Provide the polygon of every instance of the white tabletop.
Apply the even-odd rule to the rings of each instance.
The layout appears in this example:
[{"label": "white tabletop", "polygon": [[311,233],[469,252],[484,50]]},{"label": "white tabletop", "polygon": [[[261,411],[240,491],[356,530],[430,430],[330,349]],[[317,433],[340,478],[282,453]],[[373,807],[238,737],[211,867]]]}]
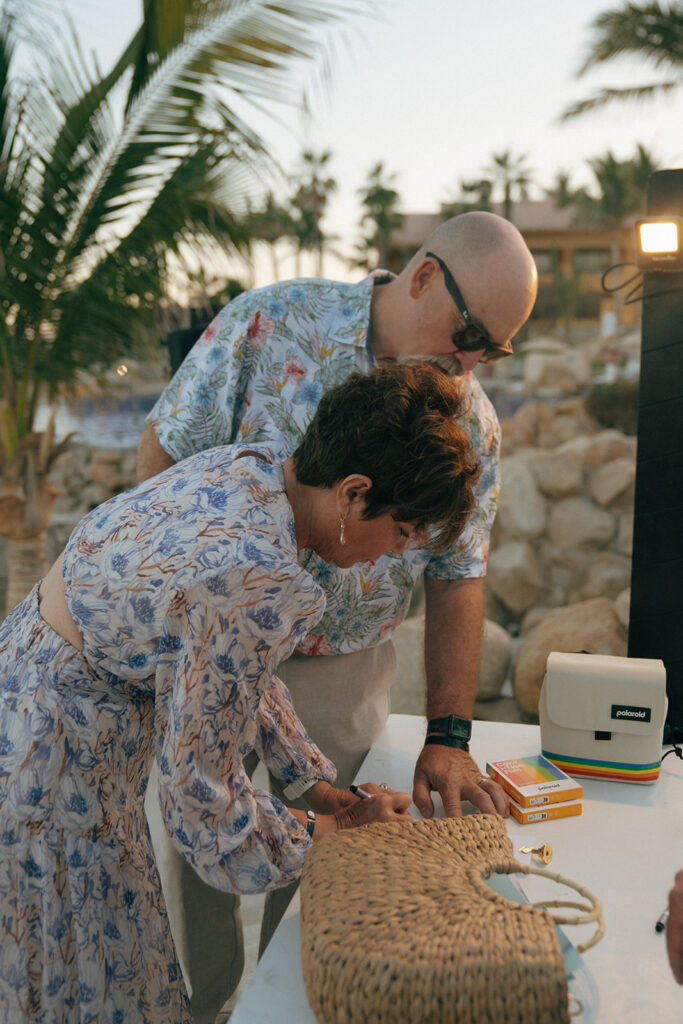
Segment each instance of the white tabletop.
[{"label": "white tabletop", "polygon": [[[516,851],[521,844],[551,842],[554,852],[551,868],[588,888],[602,901],[607,932],[600,943],[583,954],[583,968],[569,986],[584,1007],[576,1020],[583,1024],[677,1024],[683,1020],[683,988],[675,983],[667,961],[664,935],[655,933],[654,923],[666,904],[675,871],[683,868],[683,765],[673,754],[664,760],[658,783],[652,786],[583,780],[582,816],[523,826],[510,819],[507,828],[518,860],[525,861]],[[297,893],[233,1013],[230,1024],[318,1024],[308,1004],[301,971],[299,898]],[[424,718],[392,714],[385,729],[364,762],[356,781],[385,782],[394,788],[411,792],[414,765],[426,731]],[[475,722],[470,750],[483,770],[487,761],[526,756],[541,752],[538,726],[479,722]],[[566,935],[577,944],[590,936],[593,926],[565,927]],[[527,892],[529,879],[521,879]]]}]

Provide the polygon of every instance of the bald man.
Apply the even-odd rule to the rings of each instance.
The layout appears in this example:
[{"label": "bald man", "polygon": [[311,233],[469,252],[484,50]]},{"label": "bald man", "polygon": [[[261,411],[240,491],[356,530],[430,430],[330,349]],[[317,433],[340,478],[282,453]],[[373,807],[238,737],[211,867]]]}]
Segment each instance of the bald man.
[{"label": "bald man", "polygon": [[[240,295],[222,310],[193,348],[152,411],[137,454],[140,481],[203,448],[240,441],[267,442],[284,455],[291,454],[324,392],[354,371],[366,372],[383,359],[434,358],[460,377],[468,399],[468,426],[482,465],[476,509],[454,552],[437,557],[418,547],[342,572],[310,555],[304,563],[328,594],[325,615],[302,647],[278,670],[310,735],[338,768],[338,785],[348,786],[386,721],[396,660],[390,635],[406,615],[413,586],[424,577],[426,601],[425,647],[428,730],[415,770],[413,798],[424,818],[433,815],[432,791],[440,792],[447,815],[461,815],[464,797],[486,813],[509,813],[507,797],[493,780],[485,780],[468,752],[482,630],[488,541],[498,499],[500,430],[497,415],[472,371],[477,364],[510,355],[512,338],[527,320],[536,297],[537,275],[534,260],[515,226],[491,213],[472,212],[447,220],[436,229],[397,277],[377,270],[357,286],[318,280],[294,280]],[[173,870],[162,875],[173,931],[188,980],[196,1021],[212,1021],[243,970],[239,925],[214,891],[204,899],[201,883],[170,849],[159,856]],[[292,894],[280,891],[268,900],[262,934],[262,949]],[[301,793],[277,793],[293,807]]]}]

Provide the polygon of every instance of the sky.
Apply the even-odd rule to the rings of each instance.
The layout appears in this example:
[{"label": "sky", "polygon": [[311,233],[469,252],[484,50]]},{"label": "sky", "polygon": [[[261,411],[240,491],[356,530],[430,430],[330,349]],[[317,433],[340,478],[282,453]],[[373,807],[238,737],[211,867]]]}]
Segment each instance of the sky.
[{"label": "sky", "polygon": [[[605,86],[622,86],[656,80],[656,74],[641,62],[627,58],[577,79],[576,74],[591,38],[590,23],[597,14],[622,5],[622,0],[400,0],[382,0],[376,17],[355,18],[328,38],[327,45],[334,53],[330,86],[313,90],[310,115],[304,117],[299,109],[278,110],[282,125],[260,116],[255,121],[284,170],[293,172],[303,148],[332,151],[330,172],[339,183],[323,225],[342,253],[350,254],[359,233],[360,208],[357,193],[372,166],[381,160],[400,195],[402,212],[436,212],[440,204],[458,196],[460,180],[479,176],[494,154],[508,149],[514,157],[524,157],[534,182],[532,198],[541,198],[543,187],[550,187],[558,170],[569,171],[574,185],[591,183],[587,160],[611,150],[619,160],[631,157],[638,142],[644,144],[662,167],[683,167],[683,90],[646,103],[614,105],[564,124],[558,121],[563,108]],[[86,49],[93,49],[105,68],[127,41],[139,20],[143,0],[66,0]],[[333,260],[327,276],[358,278],[358,273]],[[303,73],[302,83],[316,82],[315,71]]]}]

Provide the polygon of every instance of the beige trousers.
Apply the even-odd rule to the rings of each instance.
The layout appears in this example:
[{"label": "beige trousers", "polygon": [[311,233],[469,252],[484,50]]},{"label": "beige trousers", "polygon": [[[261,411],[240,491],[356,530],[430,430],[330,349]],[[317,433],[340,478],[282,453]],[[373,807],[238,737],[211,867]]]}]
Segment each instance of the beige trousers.
[{"label": "beige trousers", "polygon": [[[148,786],[146,808],[174,940],[189,993],[195,1024],[211,1024],[238,984],[244,967],[244,949],[238,896],[217,891],[205,884],[173,846],[161,821],[155,771]],[[354,780],[362,761],[383,728],[390,710],[390,687],[395,676],[396,658],[391,640],[377,647],[347,655],[308,657],[296,654],[279,666],[278,674],[290,690],[298,714],[315,743],[337,766],[339,786],[346,787]],[[266,894],[259,955],[263,951],[297,888],[296,884]],[[291,806],[306,808],[305,801],[285,801],[278,781],[271,777],[271,791]],[[245,762],[251,774],[258,760],[254,754]]]}]

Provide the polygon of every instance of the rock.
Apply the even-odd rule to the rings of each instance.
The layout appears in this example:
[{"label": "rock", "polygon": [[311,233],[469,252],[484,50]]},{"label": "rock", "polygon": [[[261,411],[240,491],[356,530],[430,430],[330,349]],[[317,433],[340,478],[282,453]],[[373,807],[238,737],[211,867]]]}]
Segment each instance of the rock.
[{"label": "rock", "polygon": [[[392,638],[395,646],[397,659],[397,675],[391,690],[391,713],[424,715],[426,706],[426,679],[424,663],[424,615],[404,620],[395,631]],[[484,624],[479,678],[477,686],[477,699],[487,701],[498,697],[508,675],[512,658],[512,639],[503,628],[485,619]]]},{"label": "rock", "polygon": [[633,547],[634,511],[621,513],[617,518],[617,539],[616,546],[618,551],[625,556],[632,557]]},{"label": "rock", "polygon": [[422,614],[404,620],[394,632],[392,638],[395,648],[397,660],[396,678],[391,688],[390,695],[392,713],[419,715],[424,715],[426,707],[426,680],[424,660],[424,615]]},{"label": "rock", "polygon": [[497,517],[498,529],[510,537],[532,537],[540,535],[545,527],[547,514],[546,503],[539,491],[533,474],[524,459],[508,458],[501,461],[501,493]]},{"label": "rock", "polygon": [[513,416],[503,421],[501,425],[504,452],[522,445],[537,446],[540,436],[551,424],[553,417],[553,411],[547,403],[535,402],[531,401],[521,406]]},{"label": "rock", "polygon": [[556,450],[551,452],[541,451],[536,451],[530,466],[541,491],[549,497],[564,497],[571,494],[578,494],[582,487],[584,468],[584,461],[578,451],[574,450],[561,451]]},{"label": "rock", "polygon": [[598,467],[625,457],[635,460],[636,438],[631,438],[616,429],[605,429],[592,437],[586,451],[586,460],[588,465],[592,467]]},{"label": "rock", "polygon": [[597,468],[590,474],[587,486],[588,493],[595,502],[602,506],[609,506],[616,497],[627,492],[633,492],[636,468],[633,459],[622,457],[616,459]]},{"label": "rock", "polygon": [[586,385],[590,378],[590,367],[580,350],[568,349],[561,353],[551,353],[531,352],[524,358],[524,381],[527,392],[532,393],[540,391],[562,395],[573,394]]},{"label": "rock", "polygon": [[626,630],[628,630],[630,618],[630,602],[631,592],[629,587],[621,592],[614,601],[614,606],[619,620]]},{"label": "rock", "polygon": [[610,513],[594,504],[585,498],[576,496],[567,498],[558,502],[550,512],[548,531],[549,538],[556,547],[567,549],[578,548],[587,544],[604,544],[610,541],[615,535],[616,521]]},{"label": "rock", "polygon": [[514,691],[520,707],[529,714],[537,714],[539,697],[548,655],[551,651],[599,653],[626,657],[627,649],[627,633],[619,618],[612,602],[605,598],[597,598],[552,611],[522,639],[518,649],[514,673]]},{"label": "rock", "polygon": [[503,627],[486,619],[484,625],[481,656],[477,689],[477,700],[488,701],[498,697],[507,678],[511,666],[513,646],[512,638]]},{"label": "rock", "polygon": [[576,590],[569,595],[571,601],[581,601],[596,597],[607,597],[614,600],[630,584],[631,572],[631,564],[630,560],[616,553],[604,552],[589,561]]},{"label": "rock", "polygon": [[487,585],[511,612],[521,614],[534,605],[544,591],[544,579],[540,564],[529,544],[523,541],[509,541],[496,548],[490,555],[488,564]]}]

